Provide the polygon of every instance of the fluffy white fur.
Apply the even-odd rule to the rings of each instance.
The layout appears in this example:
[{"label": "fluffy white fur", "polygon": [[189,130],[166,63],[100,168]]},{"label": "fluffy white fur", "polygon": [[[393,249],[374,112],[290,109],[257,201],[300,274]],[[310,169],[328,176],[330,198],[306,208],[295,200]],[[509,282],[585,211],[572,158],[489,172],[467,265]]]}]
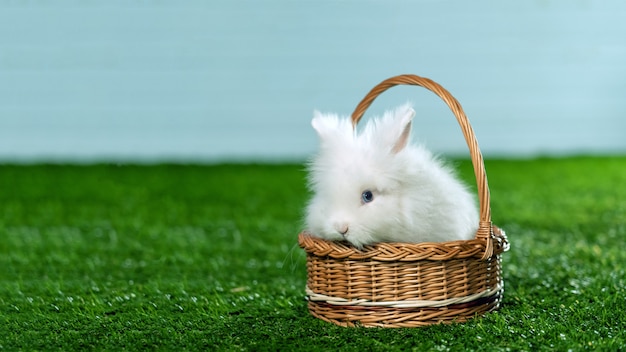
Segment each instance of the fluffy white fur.
[{"label": "fluffy white fur", "polygon": [[[478,227],[478,212],[474,198],[452,172],[423,147],[410,144],[411,121],[414,115],[413,109],[407,104],[368,122],[360,134],[354,132],[350,118],[341,118],[334,114],[323,114],[315,112],[312,125],[320,137],[320,151],[309,165],[309,187],[314,195],[307,206],[306,227],[314,235],[329,240],[346,240],[357,247],[378,242],[435,242],[473,238]],[[362,201],[362,193],[369,189],[374,196],[370,203]]]}]

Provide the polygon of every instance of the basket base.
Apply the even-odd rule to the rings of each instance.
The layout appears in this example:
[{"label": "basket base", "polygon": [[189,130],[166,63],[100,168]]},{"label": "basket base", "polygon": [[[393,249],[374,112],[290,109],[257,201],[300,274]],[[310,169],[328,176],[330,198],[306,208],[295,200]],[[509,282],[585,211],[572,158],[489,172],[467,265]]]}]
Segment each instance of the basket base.
[{"label": "basket base", "polygon": [[323,302],[308,302],[309,311],[314,317],[340,326],[349,327],[361,326],[366,327],[405,328],[418,327],[444,323],[461,323],[473,318],[498,309],[501,301],[502,291],[495,295],[480,299],[470,303],[458,304],[440,308],[404,308],[382,307],[344,306],[337,306]]}]

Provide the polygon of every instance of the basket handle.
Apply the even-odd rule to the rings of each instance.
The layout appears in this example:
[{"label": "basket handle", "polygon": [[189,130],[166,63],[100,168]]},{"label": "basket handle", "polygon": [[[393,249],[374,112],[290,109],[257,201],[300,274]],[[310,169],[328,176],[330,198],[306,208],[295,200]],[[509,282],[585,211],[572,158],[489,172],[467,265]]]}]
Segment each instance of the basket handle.
[{"label": "basket handle", "polygon": [[479,227],[476,235],[476,239],[483,239],[488,241],[491,237],[491,220],[490,197],[487,178],[482,155],[480,150],[473,130],[459,102],[445,89],[437,83],[429,79],[415,75],[406,74],[389,78],[376,85],[361,101],[357,106],[352,114],[352,122],[354,129],[367,109],[379,95],[388,89],[397,85],[416,85],[428,89],[440,97],[448,106],[455,116],[462,130],[469,149],[475,175],[480,207],[480,212]]}]

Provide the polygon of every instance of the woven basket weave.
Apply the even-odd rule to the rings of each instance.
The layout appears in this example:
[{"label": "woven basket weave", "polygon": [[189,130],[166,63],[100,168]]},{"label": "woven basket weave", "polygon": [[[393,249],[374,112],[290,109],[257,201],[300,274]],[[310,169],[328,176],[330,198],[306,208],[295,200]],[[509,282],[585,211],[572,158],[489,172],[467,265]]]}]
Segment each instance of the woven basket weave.
[{"label": "woven basket weave", "polygon": [[429,79],[413,75],[400,75],[386,80],[374,87],[358,105],[352,115],[354,128],[374,99],[384,91],[396,85],[415,85],[423,87],[438,95],[450,108],[457,119],[468,145],[476,178],[480,210],[479,228],[474,239],[436,243],[379,243],[367,246],[360,250],[345,242],[325,241],[306,232],[299,233],[299,244],[306,251],[308,277],[306,291],[309,311],[313,316],[342,326],[401,327],[414,327],[446,322],[462,322],[468,319],[499,308],[503,293],[501,253],[509,249],[509,245],[505,233],[491,224],[489,189],[482,156],[472,128],[458,101],[440,85]]}]

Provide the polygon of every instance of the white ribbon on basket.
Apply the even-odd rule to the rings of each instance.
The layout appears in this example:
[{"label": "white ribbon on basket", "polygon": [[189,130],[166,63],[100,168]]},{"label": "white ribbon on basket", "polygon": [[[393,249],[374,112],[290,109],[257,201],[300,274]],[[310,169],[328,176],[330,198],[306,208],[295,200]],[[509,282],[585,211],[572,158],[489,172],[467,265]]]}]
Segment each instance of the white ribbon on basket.
[{"label": "white ribbon on basket", "polygon": [[502,286],[499,284],[492,288],[472,295],[441,300],[414,300],[392,301],[385,301],[377,302],[364,299],[349,300],[344,298],[334,297],[316,293],[311,290],[307,285],[306,290],[307,298],[309,301],[320,302],[318,301],[325,302],[332,305],[343,306],[351,305],[354,306],[368,306],[375,307],[380,306],[396,308],[436,308],[443,307],[455,304],[467,303],[485,297],[490,297],[502,289]]}]

